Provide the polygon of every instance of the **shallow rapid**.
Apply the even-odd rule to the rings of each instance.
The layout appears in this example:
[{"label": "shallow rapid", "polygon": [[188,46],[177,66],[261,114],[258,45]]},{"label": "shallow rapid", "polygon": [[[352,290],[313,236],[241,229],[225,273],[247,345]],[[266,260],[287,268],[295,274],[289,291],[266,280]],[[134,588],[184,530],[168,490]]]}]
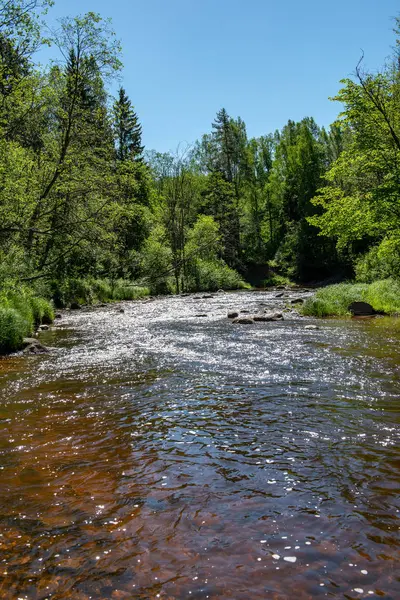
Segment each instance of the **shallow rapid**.
[{"label": "shallow rapid", "polygon": [[[300,293],[277,299],[274,292],[241,292],[205,298],[197,296],[163,298],[89,310],[65,312],[57,326],[41,334],[41,341],[52,348],[51,354],[30,357],[18,356],[0,360],[0,598],[29,600],[148,599],[243,599],[400,598],[399,538],[400,480],[400,319],[380,318],[368,320],[310,320],[286,312],[284,321],[234,326],[227,318],[228,309],[258,310],[281,307]],[[320,329],[305,328],[315,322]]]}]

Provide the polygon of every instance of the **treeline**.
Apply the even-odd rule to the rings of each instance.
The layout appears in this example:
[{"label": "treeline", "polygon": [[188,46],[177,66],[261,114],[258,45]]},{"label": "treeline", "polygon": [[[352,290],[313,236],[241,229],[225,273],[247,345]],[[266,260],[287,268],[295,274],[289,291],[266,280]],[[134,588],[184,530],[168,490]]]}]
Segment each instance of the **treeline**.
[{"label": "treeline", "polygon": [[[60,20],[58,29],[44,37],[40,16],[52,5],[49,0],[9,0],[0,3],[0,284],[2,288],[24,284],[65,303],[80,295],[86,302],[95,289],[147,286],[152,294],[240,287],[246,279],[253,283],[276,282],[280,277],[305,282],[356,275],[362,281],[400,275],[400,159],[400,61],[397,51],[379,74],[364,73],[359,64],[354,80],[345,80],[337,98],[343,105],[343,113],[329,129],[318,126],[312,118],[288,122],[281,131],[249,139],[243,119],[230,117],[224,108],[218,111],[208,133],[191,147],[172,154],[148,151],[143,147],[141,125],[132,104],[123,87],[113,100],[108,91],[111,80],[121,72],[120,47],[108,21],[93,13]],[[46,69],[37,67],[34,56],[42,44],[51,44],[55,59]]]}]

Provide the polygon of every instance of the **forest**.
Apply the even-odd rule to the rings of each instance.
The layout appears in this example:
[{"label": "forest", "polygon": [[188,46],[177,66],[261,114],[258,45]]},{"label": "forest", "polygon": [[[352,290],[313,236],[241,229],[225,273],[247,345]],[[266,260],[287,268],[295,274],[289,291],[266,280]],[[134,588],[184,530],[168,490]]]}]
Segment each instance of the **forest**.
[{"label": "forest", "polygon": [[[63,18],[51,33],[41,23],[53,3],[49,0],[9,0],[0,2],[0,351],[18,348],[22,338],[45,319],[53,319],[53,308],[162,294],[228,289],[299,282],[310,284],[348,280],[366,284],[384,280],[396,288],[400,270],[400,20],[396,20],[393,54],[376,74],[364,70],[362,56],[352,78],[341,81],[337,96],[338,118],[329,128],[320,127],[311,116],[296,122],[289,119],[283,129],[249,139],[244,121],[219,107],[208,132],[192,144],[167,154],[143,147],[140,118],[122,83],[121,47],[109,21],[94,13]],[[37,50],[44,44],[54,50],[54,61],[45,67],[37,66]],[[109,92],[117,80],[120,89],[114,99]]]}]

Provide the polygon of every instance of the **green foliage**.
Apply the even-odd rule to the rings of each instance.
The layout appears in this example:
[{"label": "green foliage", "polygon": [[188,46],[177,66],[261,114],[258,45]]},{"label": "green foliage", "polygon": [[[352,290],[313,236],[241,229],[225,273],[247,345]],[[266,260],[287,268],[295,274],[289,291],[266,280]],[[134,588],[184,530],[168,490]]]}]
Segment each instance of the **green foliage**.
[{"label": "green foliage", "polygon": [[366,295],[366,301],[370,303],[376,311],[381,311],[388,314],[400,313],[400,282],[392,279],[385,279],[387,280],[376,281],[369,285]]},{"label": "green foliage", "polygon": [[21,346],[24,337],[27,333],[26,328],[26,321],[16,309],[0,307],[0,354],[4,354],[18,350]]},{"label": "green foliage", "polygon": [[356,277],[357,281],[370,283],[377,280],[393,277],[400,279],[400,239],[397,235],[392,237],[386,238],[377,246],[372,247],[367,253],[356,260],[355,267]]},{"label": "green foliage", "polygon": [[197,258],[192,268],[192,273],[188,280],[186,289],[189,291],[216,291],[220,289],[229,290],[244,288],[246,285],[242,280],[239,274],[221,261],[216,261],[204,260]]},{"label": "green foliage", "polygon": [[318,290],[315,296],[307,299],[301,310],[302,314],[309,316],[327,317],[328,316],[346,316],[350,314],[348,310],[349,305],[355,301],[366,301],[367,285],[346,283],[340,283]]},{"label": "green foliage", "polygon": [[348,306],[355,301],[363,301],[369,303],[376,311],[391,314],[400,313],[400,282],[392,279],[387,279],[368,284],[357,284],[345,283],[333,285],[318,290],[314,297],[307,299],[301,310],[302,314],[309,316],[325,317],[332,316],[349,316]]},{"label": "green foliage", "polygon": [[150,288],[142,286],[122,280],[117,280],[119,281],[113,282],[112,290],[112,294],[111,298],[116,301],[121,300],[131,301],[140,299],[150,295]]},{"label": "green foliage", "polygon": [[292,285],[291,281],[289,278],[276,273],[271,272],[270,276],[266,279],[264,279],[263,284],[264,287],[283,286],[281,285],[288,286]]},{"label": "green foliage", "polygon": [[54,319],[54,311],[51,303],[47,300],[38,296],[30,289],[25,286],[19,287],[11,286],[4,284],[0,291],[0,354],[17,350],[21,347],[23,337],[31,335],[36,328],[43,323],[50,324]]}]

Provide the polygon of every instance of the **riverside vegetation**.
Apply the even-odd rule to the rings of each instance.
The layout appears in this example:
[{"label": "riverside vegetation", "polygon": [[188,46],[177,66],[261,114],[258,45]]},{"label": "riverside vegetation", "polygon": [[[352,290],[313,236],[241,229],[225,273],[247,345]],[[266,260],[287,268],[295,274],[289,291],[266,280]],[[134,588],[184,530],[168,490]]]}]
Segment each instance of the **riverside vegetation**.
[{"label": "riverside vegetation", "polygon": [[[309,116],[298,122],[289,120],[282,130],[249,139],[243,119],[231,117],[224,108],[218,111],[210,131],[191,146],[172,154],[144,150],[140,120],[122,86],[113,100],[108,87],[122,69],[120,45],[108,21],[95,13],[61,19],[58,28],[44,36],[42,17],[52,6],[52,0],[10,0],[0,3],[0,353],[20,348],[22,337],[53,316],[53,306],[139,298],[146,295],[238,288],[253,284],[293,281],[311,282],[329,278],[357,280],[353,287],[345,284],[321,291],[303,307],[306,315],[346,315],[349,300],[366,299],[378,310],[397,313],[400,270],[400,102],[399,19],[395,27],[396,45],[393,55],[378,74],[365,73],[360,62],[352,79],[343,80],[337,98],[344,110],[328,130],[320,126]],[[38,49],[47,43],[54,51],[54,60],[46,69],[35,63]]]}]

